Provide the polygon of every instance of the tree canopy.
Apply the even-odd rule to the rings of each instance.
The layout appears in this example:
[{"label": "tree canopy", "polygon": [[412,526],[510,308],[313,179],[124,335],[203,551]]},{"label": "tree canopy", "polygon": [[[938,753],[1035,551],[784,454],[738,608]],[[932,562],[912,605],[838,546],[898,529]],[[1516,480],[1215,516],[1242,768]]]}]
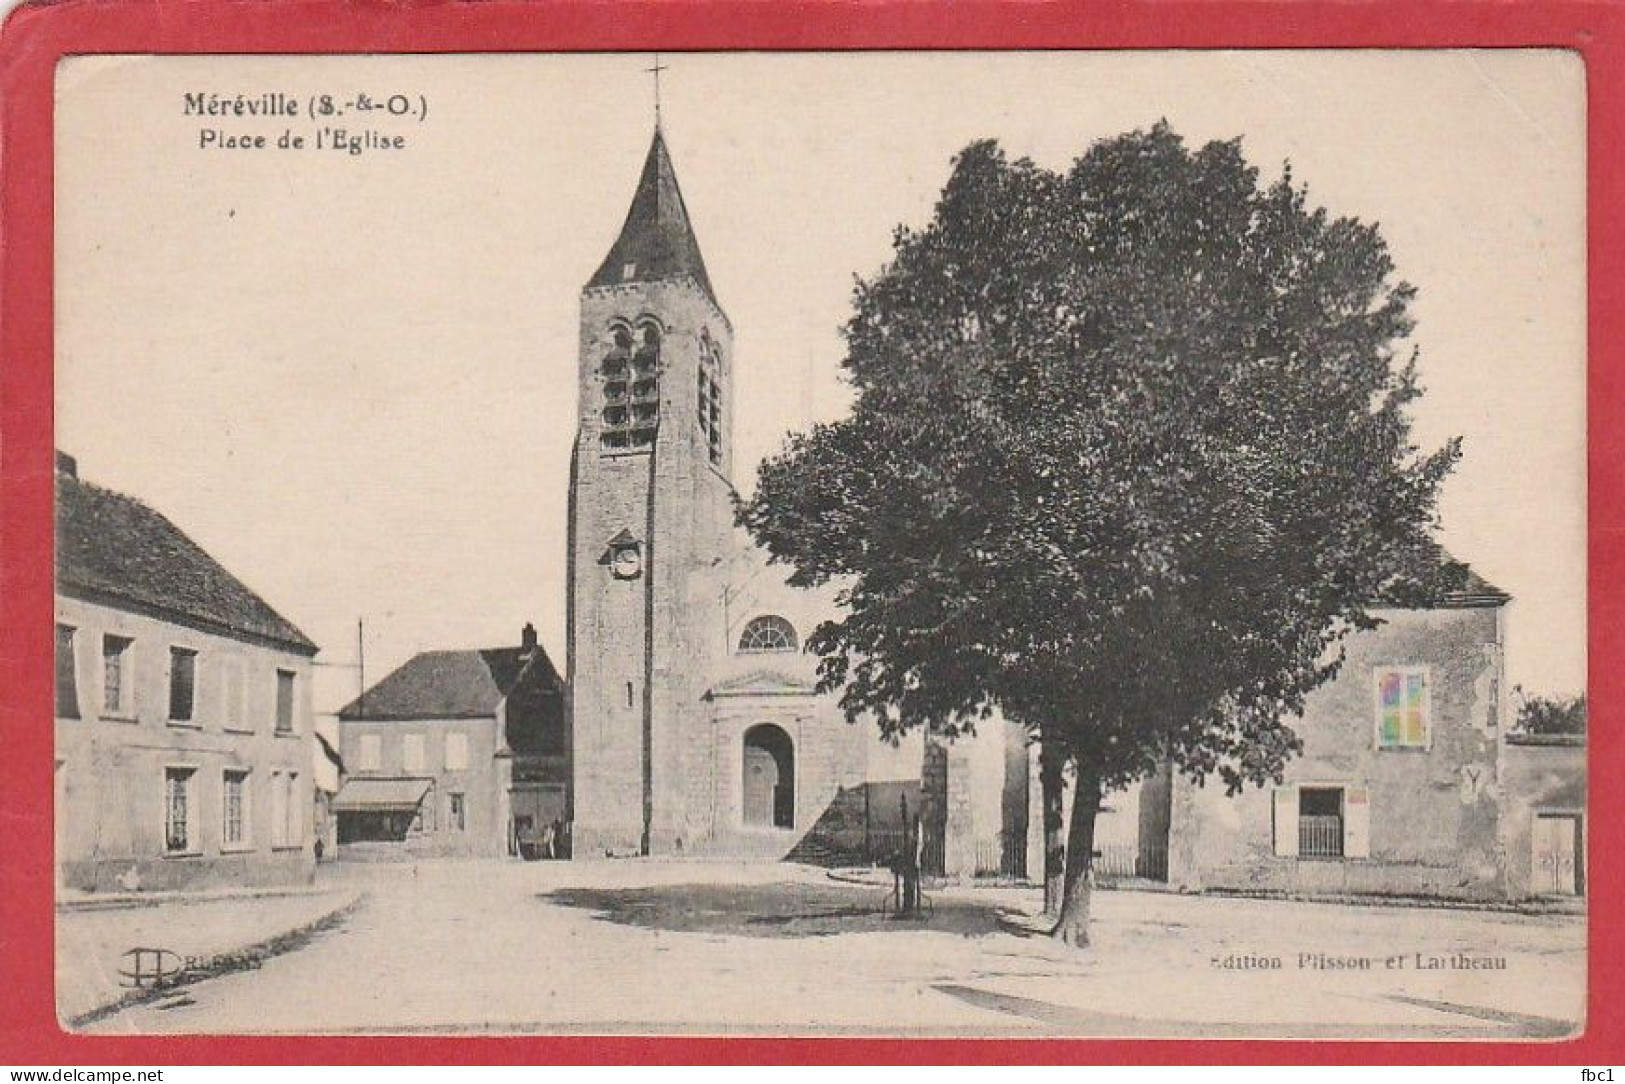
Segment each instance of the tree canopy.
[{"label": "tree canopy", "polygon": [[1524,694],[1521,686],[1514,689],[1514,698],[1518,706],[1514,729],[1521,733],[1537,735],[1585,735],[1587,728],[1587,694],[1543,696]]},{"label": "tree canopy", "polygon": [[739,519],[800,584],[841,583],[845,612],[811,636],[825,690],[839,690],[848,717],[873,716],[887,735],[922,726],[951,736],[997,708],[1070,757],[1094,786],[1109,789],[1142,776],[1166,758],[1199,780],[1216,773],[1230,789],[1275,778],[1299,744],[1288,723],[1308,692],[1336,672],[1342,635],[1370,625],[1373,604],[1417,602],[1461,575],[1433,543],[1438,488],[1460,455],[1457,441],[1427,452],[1413,445],[1408,407],[1419,394],[1414,355],[1405,348],[1414,289],[1399,279],[1377,227],[1315,208],[1290,174],[1264,185],[1235,140],[1189,149],[1166,124],[1095,143],[1062,175],[1007,157],[993,141],[961,151],[929,224],[896,230],[891,264],[856,286],[843,367],[857,394],[850,416],[795,436],[759,469],[758,486]]}]

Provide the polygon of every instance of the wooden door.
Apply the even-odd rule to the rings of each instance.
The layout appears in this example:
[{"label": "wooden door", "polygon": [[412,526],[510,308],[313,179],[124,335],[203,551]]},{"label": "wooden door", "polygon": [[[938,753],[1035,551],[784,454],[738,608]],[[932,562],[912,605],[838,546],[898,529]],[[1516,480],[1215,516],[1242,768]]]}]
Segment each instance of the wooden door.
[{"label": "wooden door", "polygon": [[770,751],[755,745],[748,744],[744,747],[743,768],[743,821],[748,826],[770,826],[774,825],[775,797],[779,782],[778,763]]},{"label": "wooden door", "polygon": [[1532,835],[1533,865],[1533,890],[1538,895],[1580,895],[1583,875],[1581,868],[1580,817],[1563,814],[1540,814],[1535,817]]}]

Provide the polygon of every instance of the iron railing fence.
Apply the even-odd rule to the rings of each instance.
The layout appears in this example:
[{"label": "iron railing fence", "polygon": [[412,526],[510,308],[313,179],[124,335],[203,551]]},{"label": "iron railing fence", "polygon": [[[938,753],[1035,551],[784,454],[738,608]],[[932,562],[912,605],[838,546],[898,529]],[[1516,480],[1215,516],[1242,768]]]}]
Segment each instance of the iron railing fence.
[{"label": "iron railing fence", "polygon": [[1343,817],[1334,815],[1299,815],[1299,857],[1312,857],[1337,858],[1343,856]]},{"label": "iron railing fence", "polygon": [[1162,881],[1167,879],[1168,857],[1166,847],[1144,844],[1124,843],[1120,844],[1105,844],[1097,847],[1093,866],[1096,877],[1137,878]]}]

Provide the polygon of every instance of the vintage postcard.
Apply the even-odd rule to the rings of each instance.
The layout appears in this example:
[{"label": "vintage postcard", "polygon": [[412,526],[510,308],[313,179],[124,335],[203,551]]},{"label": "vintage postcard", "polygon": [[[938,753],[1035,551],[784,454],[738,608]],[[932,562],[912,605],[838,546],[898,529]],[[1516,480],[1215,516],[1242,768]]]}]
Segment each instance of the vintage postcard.
[{"label": "vintage postcard", "polygon": [[1556,1041],[1587,1026],[1586,69],[1567,50],[1442,50],[66,56],[55,69],[55,1002],[63,1028],[88,1034],[564,1034]]}]

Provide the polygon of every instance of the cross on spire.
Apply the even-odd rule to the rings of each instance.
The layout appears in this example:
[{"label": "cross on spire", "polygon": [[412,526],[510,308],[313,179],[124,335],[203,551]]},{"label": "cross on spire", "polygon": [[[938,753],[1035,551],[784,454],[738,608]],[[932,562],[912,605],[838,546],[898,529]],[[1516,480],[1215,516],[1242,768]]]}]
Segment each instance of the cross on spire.
[{"label": "cross on spire", "polygon": [[661,119],[661,97],[660,74],[668,68],[660,63],[660,55],[657,51],[654,55],[653,67],[644,70],[653,76],[654,110],[656,127],[660,127]]}]

